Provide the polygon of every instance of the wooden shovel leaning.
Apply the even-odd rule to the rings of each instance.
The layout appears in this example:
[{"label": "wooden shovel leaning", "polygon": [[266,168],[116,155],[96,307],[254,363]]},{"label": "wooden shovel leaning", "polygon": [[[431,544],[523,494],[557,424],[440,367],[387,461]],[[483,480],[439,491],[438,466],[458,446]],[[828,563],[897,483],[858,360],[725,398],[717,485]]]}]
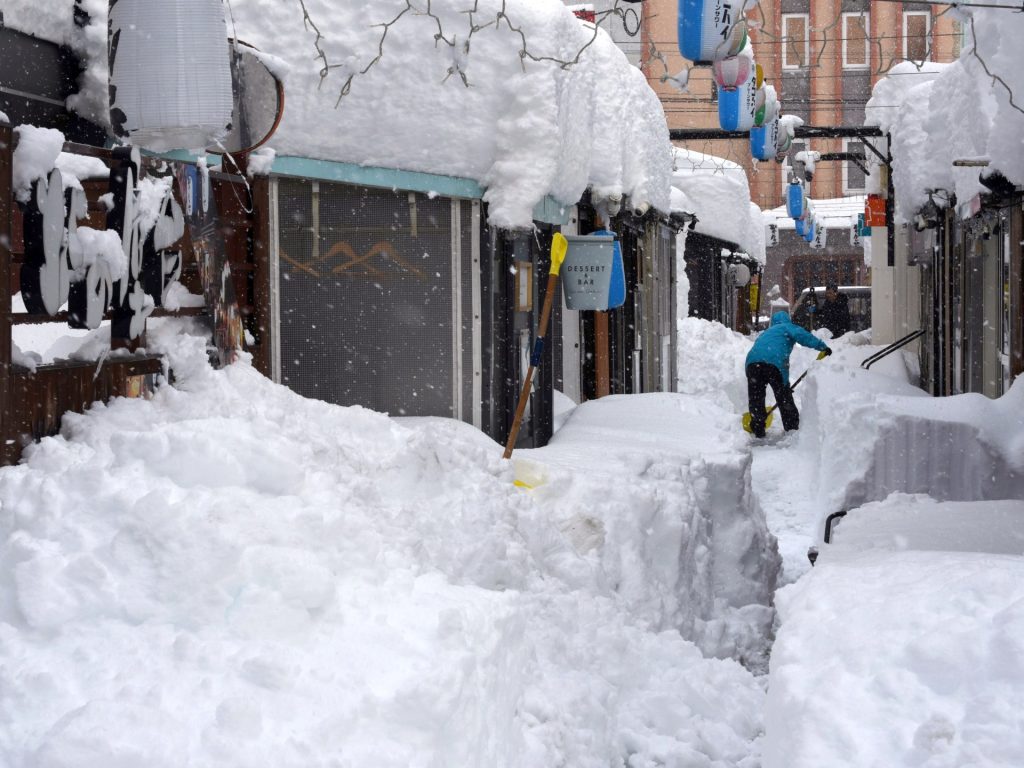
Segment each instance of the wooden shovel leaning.
[{"label": "wooden shovel leaning", "polygon": [[503,455],[504,460],[511,458],[532,386],[532,381],[535,369],[541,362],[546,334],[558,280],[560,269],[568,248],[568,240],[560,233],[554,233],[551,249],[551,263],[546,291],[538,326],[537,335],[531,355],[529,365],[519,398],[511,429]]}]

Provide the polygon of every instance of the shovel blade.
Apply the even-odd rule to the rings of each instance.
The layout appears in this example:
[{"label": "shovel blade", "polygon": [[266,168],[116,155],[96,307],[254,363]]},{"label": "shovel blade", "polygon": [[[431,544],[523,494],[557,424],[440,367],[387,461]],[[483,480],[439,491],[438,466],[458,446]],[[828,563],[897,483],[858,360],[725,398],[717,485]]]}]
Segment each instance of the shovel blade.
[{"label": "shovel blade", "polygon": [[[746,432],[751,433],[751,424],[752,418],[751,414],[748,412],[742,415],[742,427]],[[773,419],[773,409],[767,412],[765,427],[766,431],[771,426]]]}]

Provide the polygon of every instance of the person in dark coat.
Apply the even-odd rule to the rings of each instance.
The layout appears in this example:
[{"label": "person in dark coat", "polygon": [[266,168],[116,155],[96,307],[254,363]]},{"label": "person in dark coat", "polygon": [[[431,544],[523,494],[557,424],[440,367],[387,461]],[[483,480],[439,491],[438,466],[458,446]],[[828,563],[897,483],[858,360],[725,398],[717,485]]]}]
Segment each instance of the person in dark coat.
[{"label": "person in dark coat", "polygon": [[827,355],[831,355],[831,349],[822,341],[803,328],[793,323],[787,311],[779,311],[773,314],[770,327],[758,337],[745,360],[747,382],[751,432],[758,437],[764,437],[767,415],[765,400],[767,386],[771,386],[786,431],[799,429],[799,415],[789,382],[789,357],[796,344],[815,349]]},{"label": "person in dark coat", "polygon": [[833,338],[838,338],[850,330],[851,321],[848,302],[848,298],[844,295],[839,293],[837,285],[829,283],[826,287],[824,301],[818,306],[815,320],[817,327],[826,328],[832,332]]}]

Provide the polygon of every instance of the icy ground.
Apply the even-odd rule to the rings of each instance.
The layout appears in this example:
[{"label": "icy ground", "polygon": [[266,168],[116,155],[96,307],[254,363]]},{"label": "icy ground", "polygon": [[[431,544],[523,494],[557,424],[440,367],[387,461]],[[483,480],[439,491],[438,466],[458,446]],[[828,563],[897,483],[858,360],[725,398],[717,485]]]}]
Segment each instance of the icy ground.
[{"label": "icy ground", "polygon": [[[798,768],[817,766],[1020,766],[1021,756],[1024,505],[1020,500],[1024,385],[996,401],[965,397],[934,401],[914,389],[900,357],[864,373],[856,365],[874,349],[858,334],[832,342],[837,354],[823,362],[798,349],[792,370],[816,366],[798,391],[804,422],[799,434],[755,443],[738,428],[745,401],[742,360],[750,341],[714,324],[686,320],[681,338],[682,393],[606,398],[567,411],[550,446],[501,461],[501,447],[466,425],[443,419],[402,419],[303,399],[261,377],[244,362],[216,372],[207,366],[203,340],[188,323],[156,323],[149,342],[171,355],[178,381],[149,400],[120,400],[65,419],[63,433],[30,449],[22,466],[0,469],[0,765],[18,768],[233,766],[668,766]],[[812,571],[805,553],[836,504],[850,510]],[[781,562],[783,567],[770,675],[763,674],[774,615],[769,605]],[[918,493],[929,481],[941,501]]]}]

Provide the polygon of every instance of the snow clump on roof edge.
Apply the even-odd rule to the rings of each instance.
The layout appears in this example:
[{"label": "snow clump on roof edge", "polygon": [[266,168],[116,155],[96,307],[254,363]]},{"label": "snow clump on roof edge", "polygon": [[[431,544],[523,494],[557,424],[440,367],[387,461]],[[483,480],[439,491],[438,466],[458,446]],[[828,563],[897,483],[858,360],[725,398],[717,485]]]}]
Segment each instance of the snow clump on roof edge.
[{"label": "snow clump on roof edge", "polygon": [[[947,65],[904,62],[892,68],[889,76],[878,83],[866,108],[866,122],[893,134],[893,181],[896,193],[898,222],[905,222],[928,198],[926,190],[941,189],[955,194],[958,201],[965,202],[986,189],[979,182],[979,167],[953,167],[954,159],[989,159],[988,173],[996,169],[1017,185],[1024,184],[1024,159],[1020,138],[1024,133],[1024,112],[1019,106],[1021,99],[1016,89],[1010,91],[1024,62],[1024,51],[1018,43],[1024,34],[1024,18],[1000,8],[962,10],[973,35],[957,61]],[[998,75],[1007,87],[992,78]]]},{"label": "snow clump on roof edge", "polygon": [[[281,156],[295,156],[475,179],[485,186],[491,223],[509,227],[531,227],[533,207],[547,195],[571,206],[591,187],[597,197],[628,197],[631,206],[670,210],[671,149],[664,113],[653,91],[602,29],[595,33],[555,0],[481,0],[471,22],[479,28],[469,40],[470,19],[456,0],[434,0],[430,13],[406,13],[388,29],[381,58],[362,74],[378,54],[383,23],[394,21],[405,6],[404,0],[390,0],[372,5],[307,0],[306,8],[324,37],[318,42],[331,66],[323,82],[313,33],[296,4],[250,0],[234,0],[229,25],[232,34],[281,61],[288,72],[285,116],[270,145]],[[74,0],[12,0],[9,25],[40,37],[75,46],[86,62],[80,93],[70,98],[70,106],[96,122],[106,123],[106,2],[84,0],[93,20],[84,30],[72,25]],[[351,91],[339,101],[338,96],[351,74]],[[437,39],[439,25],[454,48]],[[533,58],[575,61],[571,66]]]}]

